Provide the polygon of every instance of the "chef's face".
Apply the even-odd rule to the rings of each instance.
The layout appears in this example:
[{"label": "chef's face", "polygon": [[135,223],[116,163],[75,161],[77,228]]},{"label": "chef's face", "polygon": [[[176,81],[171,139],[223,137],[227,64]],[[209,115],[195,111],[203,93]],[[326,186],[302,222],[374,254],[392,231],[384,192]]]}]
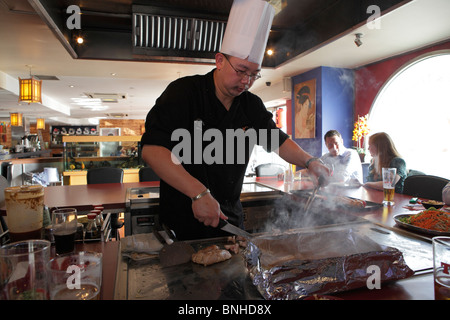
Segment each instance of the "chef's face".
[{"label": "chef's face", "polygon": [[226,56],[222,54],[219,54],[220,58],[216,62],[217,66],[220,71],[224,73],[224,76],[222,77],[224,86],[230,95],[234,96],[238,96],[243,92],[251,87],[255,80],[259,75],[260,68],[258,64],[250,62],[247,60],[237,58],[233,56]]},{"label": "chef's face", "polygon": [[339,155],[341,148],[342,150],[343,143],[343,139],[336,135],[329,137],[326,138],[325,142],[328,149],[331,155],[331,156],[335,157],[335,156]]}]

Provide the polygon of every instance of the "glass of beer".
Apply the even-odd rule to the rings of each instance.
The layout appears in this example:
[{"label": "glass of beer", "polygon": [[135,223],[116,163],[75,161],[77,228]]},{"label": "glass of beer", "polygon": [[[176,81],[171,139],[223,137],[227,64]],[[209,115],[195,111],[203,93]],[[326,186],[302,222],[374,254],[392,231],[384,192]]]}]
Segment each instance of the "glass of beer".
[{"label": "glass of beer", "polygon": [[49,281],[50,300],[99,300],[102,281],[102,253],[82,251],[83,252],[64,254],[56,257],[48,262],[47,269]]},{"label": "glass of beer", "polygon": [[72,252],[74,249],[76,230],[77,232],[77,210],[73,208],[66,208],[64,209],[57,209],[52,212],[52,227],[55,244],[56,254],[62,254]]},{"label": "glass of beer", "polygon": [[434,277],[434,282],[435,300],[450,300],[450,237],[444,237],[439,236],[432,239],[433,247],[433,255]]},{"label": "glass of beer", "polygon": [[384,197],[383,204],[388,205],[393,205],[394,203],[395,186],[396,168],[382,168],[383,189]]}]

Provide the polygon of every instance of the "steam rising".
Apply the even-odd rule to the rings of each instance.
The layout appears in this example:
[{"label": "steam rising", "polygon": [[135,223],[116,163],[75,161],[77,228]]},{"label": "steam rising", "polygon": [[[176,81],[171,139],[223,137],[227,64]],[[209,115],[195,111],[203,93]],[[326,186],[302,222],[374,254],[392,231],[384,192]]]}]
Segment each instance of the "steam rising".
[{"label": "steam rising", "polygon": [[280,233],[291,229],[310,228],[328,225],[333,225],[351,222],[357,220],[358,218],[346,212],[343,207],[338,204],[334,197],[328,196],[317,195],[312,204],[308,214],[305,213],[305,205],[310,193],[308,192],[300,191],[292,195],[285,195],[275,201],[271,210],[268,218],[261,232]]}]

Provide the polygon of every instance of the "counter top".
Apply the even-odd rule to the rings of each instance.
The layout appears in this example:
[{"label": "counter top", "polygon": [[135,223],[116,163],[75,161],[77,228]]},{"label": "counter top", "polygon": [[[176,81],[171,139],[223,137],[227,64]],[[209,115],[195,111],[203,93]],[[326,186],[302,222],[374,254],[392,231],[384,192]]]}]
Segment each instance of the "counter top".
[{"label": "counter top", "polygon": [[10,153],[8,154],[0,154],[0,161],[10,160],[15,159],[32,158],[43,157],[43,155],[50,155],[51,151],[52,150],[39,150],[41,151],[29,152]]},{"label": "counter top", "polygon": [[[125,195],[127,188],[132,188],[150,186],[159,186],[158,182],[106,184],[71,186],[54,186],[45,188],[45,202],[50,207],[75,207],[88,210],[92,204],[103,204],[105,209],[114,208],[125,208]],[[339,298],[352,300],[364,299],[368,300],[389,299],[414,300],[434,299],[434,286],[432,273],[425,272],[406,279],[384,284],[380,290],[363,288],[336,294]],[[114,295],[114,288],[119,252],[119,242],[114,241],[105,243],[86,244],[82,245],[104,253],[105,259],[111,263],[106,271],[104,267],[103,299],[112,299]],[[411,212],[404,208],[411,197],[406,195],[395,194],[395,206],[384,207],[366,212],[355,212],[354,214],[389,228],[394,228],[393,216],[399,213]],[[384,194],[380,191],[360,187],[358,188],[334,188],[334,193],[380,203]],[[284,183],[275,179],[256,179],[256,181],[280,190],[284,189]],[[296,188],[309,188],[308,184],[303,182]]]}]

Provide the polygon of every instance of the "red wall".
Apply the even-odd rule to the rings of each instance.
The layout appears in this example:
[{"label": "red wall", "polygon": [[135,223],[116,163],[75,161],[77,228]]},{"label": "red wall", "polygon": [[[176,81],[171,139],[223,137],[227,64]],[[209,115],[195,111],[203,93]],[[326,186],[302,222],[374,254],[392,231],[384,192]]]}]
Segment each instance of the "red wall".
[{"label": "red wall", "polygon": [[354,117],[356,121],[358,115],[362,116],[368,114],[373,102],[379,91],[390,77],[400,68],[409,62],[424,54],[435,51],[450,49],[450,41],[442,44],[433,46],[398,56],[376,63],[355,70],[355,104]]}]

